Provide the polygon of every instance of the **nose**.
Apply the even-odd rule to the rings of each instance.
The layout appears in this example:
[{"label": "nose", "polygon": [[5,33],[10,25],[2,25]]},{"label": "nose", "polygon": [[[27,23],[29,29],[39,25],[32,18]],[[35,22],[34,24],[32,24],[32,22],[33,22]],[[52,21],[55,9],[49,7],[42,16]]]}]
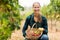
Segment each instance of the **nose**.
[{"label": "nose", "polygon": [[35,10],[39,10],[39,8],[35,8]]}]

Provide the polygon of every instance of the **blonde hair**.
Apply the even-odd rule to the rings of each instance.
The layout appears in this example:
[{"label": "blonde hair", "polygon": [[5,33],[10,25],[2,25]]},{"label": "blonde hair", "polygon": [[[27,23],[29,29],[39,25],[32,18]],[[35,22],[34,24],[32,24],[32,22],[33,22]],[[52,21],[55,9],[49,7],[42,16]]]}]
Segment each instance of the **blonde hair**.
[{"label": "blonde hair", "polygon": [[42,20],[42,15],[38,15],[37,19],[38,17],[38,22],[40,22],[41,24]]},{"label": "blonde hair", "polygon": [[40,7],[40,3],[38,2],[34,2],[33,5],[34,8],[34,4],[37,4],[35,3],[39,4]]}]

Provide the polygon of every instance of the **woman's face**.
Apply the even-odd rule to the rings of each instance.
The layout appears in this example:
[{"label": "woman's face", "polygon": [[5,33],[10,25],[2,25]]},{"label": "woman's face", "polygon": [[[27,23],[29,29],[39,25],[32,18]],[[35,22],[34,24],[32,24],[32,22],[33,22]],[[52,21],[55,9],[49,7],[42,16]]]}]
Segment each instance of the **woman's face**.
[{"label": "woman's face", "polygon": [[33,9],[34,13],[37,13],[38,14],[40,10],[40,4],[36,3],[34,4],[33,5]]}]

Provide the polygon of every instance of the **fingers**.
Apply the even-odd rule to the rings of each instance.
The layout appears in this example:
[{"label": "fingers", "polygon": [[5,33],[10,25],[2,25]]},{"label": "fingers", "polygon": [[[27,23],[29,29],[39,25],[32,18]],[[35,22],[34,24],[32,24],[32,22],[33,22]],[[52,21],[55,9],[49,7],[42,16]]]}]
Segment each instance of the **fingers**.
[{"label": "fingers", "polygon": [[31,37],[31,33],[27,33],[26,36],[29,40]]}]

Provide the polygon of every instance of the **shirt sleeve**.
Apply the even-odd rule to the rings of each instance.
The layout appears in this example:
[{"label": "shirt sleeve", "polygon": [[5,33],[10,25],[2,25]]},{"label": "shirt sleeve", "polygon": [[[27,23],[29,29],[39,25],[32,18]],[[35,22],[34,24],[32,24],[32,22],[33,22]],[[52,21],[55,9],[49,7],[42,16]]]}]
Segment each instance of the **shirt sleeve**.
[{"label": "shirt sleeve", "polygon": [[29,23],[29,17],[27,17],[24,25],[22,31],[24,38],[26,36],[26,32],[25,31],[27,30]]},{"label": "shirt sleeve", "polygon": [[48,32],[48,27],[47,20],[48,19],[44,18],[43,23],[43,28],[45,29],[43,33],[43,34],[47,34]]}]

